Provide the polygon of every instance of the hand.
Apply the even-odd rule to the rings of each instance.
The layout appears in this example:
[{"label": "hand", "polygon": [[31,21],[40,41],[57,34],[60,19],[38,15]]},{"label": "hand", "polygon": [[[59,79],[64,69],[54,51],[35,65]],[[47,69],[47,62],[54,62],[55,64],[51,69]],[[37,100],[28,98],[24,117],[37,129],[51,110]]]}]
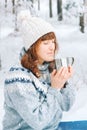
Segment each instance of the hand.
[{"label": "hand", "polygon": [[68,66],[70,67],[62,67],[57,71],[58,70],[53,70],[53,72],[51,74],[51,86],[55,88],[63,88],[63,87],[65,83],[73,74],[73,70],[72,66]]}]

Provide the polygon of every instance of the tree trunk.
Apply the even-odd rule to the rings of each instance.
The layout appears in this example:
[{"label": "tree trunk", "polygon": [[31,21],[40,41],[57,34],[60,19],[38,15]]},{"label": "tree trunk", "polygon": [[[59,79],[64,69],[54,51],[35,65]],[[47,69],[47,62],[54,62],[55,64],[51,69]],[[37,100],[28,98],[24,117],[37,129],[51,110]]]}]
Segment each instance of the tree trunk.
[{"label": "tree trunk", "polygon": [[34,0],[30,0],[32,4],[34,4]]},{"label": "tree trunk", "polygon": [[18,6],[19,5],[15,6],[15,31],[18,31],[17,22],[17,10]]},{"label": "tree trunk", "polygon": [[84,14],[80,16],[79,27],[80,25],[80,30],[83,34],[84,32],[84,26],[85,28],[84,23]]},{"label": "tree trunk", "polygon": [[[79,20],[80,31],[83,33],[84,33],[85,27],[85,13],[84,12],[80,15]],[[85,4],[87,3],[87,0],[83,0],[83,5],[85,8]]]},{"label": "tree trunk", "polygon": [[7,8],[7,0],[5,0],[5,8]]},{"label": "tree trunk", "polygon": [[53,17],[52,10],[52,0],[49,0],[49,16],[52,17]]},{"label": "tree trunk", "polygon": [[0,71],[1,69],[1,56],[0,58]]},{"label": "tree trunk", "polygon": [[57,0],[57,9],[58,19],[60,22],[63,18],[62,13],[62,0]]},{"label": "tree trunk", "polygon": [[15,14],[15,0],[12,0],[12,13]]},{"label": "tree trunk", "polygon": [[38,0],[38,10],[40,10],[40,0]]}]

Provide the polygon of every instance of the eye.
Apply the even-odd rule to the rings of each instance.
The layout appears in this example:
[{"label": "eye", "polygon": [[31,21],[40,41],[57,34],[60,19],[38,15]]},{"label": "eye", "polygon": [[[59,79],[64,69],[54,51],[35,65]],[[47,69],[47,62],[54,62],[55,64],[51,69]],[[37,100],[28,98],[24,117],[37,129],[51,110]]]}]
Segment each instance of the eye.
[{"label": "eye", "polygon": [[42,43],[45,45],[46,45],[50,44],[47,42]]}]

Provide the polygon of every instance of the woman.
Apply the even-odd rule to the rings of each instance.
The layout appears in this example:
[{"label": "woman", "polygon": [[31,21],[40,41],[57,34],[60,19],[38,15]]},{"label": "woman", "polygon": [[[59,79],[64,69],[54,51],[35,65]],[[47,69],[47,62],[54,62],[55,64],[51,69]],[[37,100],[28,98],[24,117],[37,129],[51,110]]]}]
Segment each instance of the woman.
[{"label": "woman", "polygon": [[71,85],[66,81],[71,77],[73,73],[73,69],[71,66],[67,67],[62,67],[58,70],[55,69],[54,61],[56,50],[57,52],[58,47],[55,34],[53,28],[50,24],[39,18],[33,17],[27,12],[29,11],[25,11],[20,13],[18,19],[20,20],[21,30],[24,42],[24,53],[21,53],[21,65],[16,67],[12,67],[9,71],[8,77],[6,78],[5,83],[5,101],[4,105],[5,109],[5,114],[3,124],[3,130],[57,130],[60,122],[62,118],[62,115],[63,111],[68,111],[71,107],[73,104],[75,95],[75,91],[72,85]]}]

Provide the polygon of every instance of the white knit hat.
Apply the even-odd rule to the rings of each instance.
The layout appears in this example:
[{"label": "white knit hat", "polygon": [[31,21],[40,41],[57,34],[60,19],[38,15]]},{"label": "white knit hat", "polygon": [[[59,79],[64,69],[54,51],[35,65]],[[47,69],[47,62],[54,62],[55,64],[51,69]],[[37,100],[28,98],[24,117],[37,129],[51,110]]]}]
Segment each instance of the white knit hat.
[{"label": "white knit hat", "polygon": [[26,50],[34,43],[42,36],[50,32],[54,32],[54,29],[51,24],[50,24],[44,20],[38,17],[35,17],[31,16],[29,10],[25,10],[21,11],[18,15],[18,20],[20,24],[20,30],[23,38],[24,44],[24,46]]}]

